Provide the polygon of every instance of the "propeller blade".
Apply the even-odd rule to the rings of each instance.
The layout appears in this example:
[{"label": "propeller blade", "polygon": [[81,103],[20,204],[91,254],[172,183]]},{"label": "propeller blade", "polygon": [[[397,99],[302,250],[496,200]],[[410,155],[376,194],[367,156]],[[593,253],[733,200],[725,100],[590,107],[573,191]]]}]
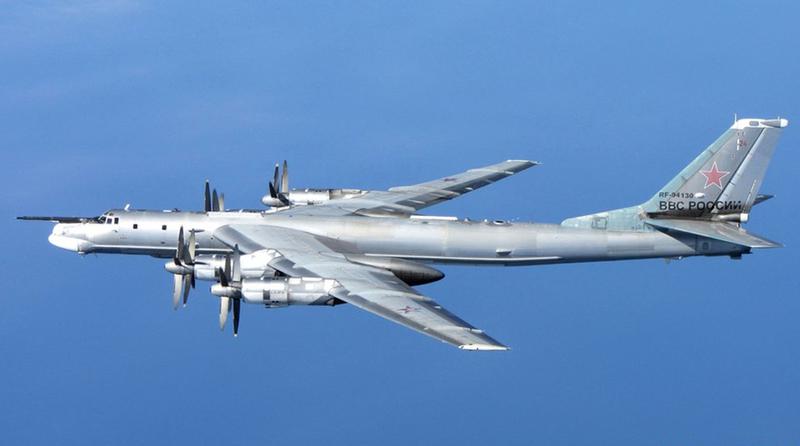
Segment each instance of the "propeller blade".
[{"label": "propeller blade", "polygon": [[183,282],[182,276],[177,274],[173,274],[174,282],[173,297],[172,301],[173,305],[173,309],[177,309],[179,305],[182,292],[182,288]]},{"label": "propeller blade", "polygon": [[204,208],[205,212],[207,212],[211,211],[211,197],[209,181],[207,179],[205,183],[204,200]]},{"label": "propeller blade", "polygon": [[284,194],[288,193],[289,191],[288,165],[287,161],[284,159],[281,179],[281,183],[279,191]]},{"label": "propeller blade", "polygon": [[184,260],[185,255],[184,252],[184,236],[183,225],[179,228],[177,248],[176,252],[175,259]]},{"label": "propeller blade", "polygon": [[279,164],[275,164],[273,179],[270,189],[270,194],[274,199],[275,197],[276,199],[278,190],[274,189],[280,187],[279,180]]},{"label": "propeller blade", "polygon": [[223,330],[227,320],[228,314],[230,311],[230,298],[226,297],[220,297],[219,324],[220,330]]},{"label": "propeller blade", "polygon": [[238,335],[238,331],[240,315],[241,299],[233,299],[233,326],[234,336],[237,337]]},{"label": "propeller blade", "polygon": [[[226,287],[228,286],[228,282],[226,273],[225,272],[222,268],[217,268],[216,273],[216,275],[219,281],[221,286]],[[226,265],[228,262],[226,258],[226,260]]]},{"label": "propeller blade", "polygon": [[225,278],[225,282],[227,283],[231,276],[231,256],[226,254],[225,259],[225,275],[224,273]]},{"label": "propeller blade", "polygon": [[220,212],[224,212],[225,211],[224,202],[224,194],[222,193],[219,194],[218,203],[218,209]]},{"label": "propeller blade", "polygon": [[193,275],[188,275],[188,274],[182,276],[183,286],[183,305],[186,306],[187,304],[189,294],[191,285],[191,277],[193,277]]},{"label": "propeller blade", "polygon": [[211,205],[214,212],[219,211],[219,200],[218,195],[216,189],[214,189],[212,193],[212,201]]},{"label": "propeller blade", "polygon": [[232,273],[230,277],[232,282],[241,282],[241,265],[240,252],[237,243],[234,248],[234,254],[232,268]]},{"label": "propeller blade", "polygon": [[[189,234],[187,248],[185,251],[186,257],[186,264],[193,265],[195,261],[196,247],[196,236],[193,230]],[[182,226],[181,229],[182,232]]]}]

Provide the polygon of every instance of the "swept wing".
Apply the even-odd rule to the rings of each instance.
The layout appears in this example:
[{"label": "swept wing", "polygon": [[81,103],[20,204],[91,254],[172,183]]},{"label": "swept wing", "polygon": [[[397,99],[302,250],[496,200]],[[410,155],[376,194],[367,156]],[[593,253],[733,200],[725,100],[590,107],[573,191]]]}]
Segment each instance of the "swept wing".
[{"label": "swept wing", "polygon": [[370,191],[363,195],[350,198],[335,199],[318,205],[297,207],[285,210],[284,213],[299,215],[318,215],[331,216],[355,214],[369,216],[407,216],[419,210],[462,195],[515,174],[538,164],[527,160],[510,160],[479,168],[472,169],[432,181],[412,185],[393,187],[385,191]]},{"label": "swept wing", "polygon": [[336,280],[339,285],[330,291],[331,295],[355,306],[414,330],[466,350],[508,350],[505,346],[445,309],[435,301],[419,293],[394,276],[391,272],[383,269],[350,262],[345,255],[352,252],[350,248],[334,240],[287,228],[257,225],[226,225],[215,231],[215,237],[229,246],[237,245],[245,253],[266,249],[276,250],[281,256],[269,262],[269,266],[287,275],[295,277],[317,277]]}]

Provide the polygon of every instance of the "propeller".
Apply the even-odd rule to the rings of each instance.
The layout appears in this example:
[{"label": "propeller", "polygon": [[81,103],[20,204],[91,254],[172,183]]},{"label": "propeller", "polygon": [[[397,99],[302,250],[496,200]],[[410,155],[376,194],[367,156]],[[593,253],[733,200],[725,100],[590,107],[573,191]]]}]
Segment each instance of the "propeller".
[{"label": "propeller", "polygon": [[189,231],[188,240],[185,240],[183,226],[180,226],[178,234],[178,239],[176,253],[171,262],[165,265],[166,269],[174,275],[173,286],[173,296],[172,301],[174,309],[177,309],[182,297],[184,307],[187,303],[190,289],[195,287],[194,265],[196,264],[196,237],[194,231]]},{"label": "propeller", "polygon": [[216,189],[211,190],[210,184],[208,180],[205,181],[204,196],[204,212],[224,212],[225,209],[224,204],[224,194],[220,193],[218,194]]},{"label": "propeller", "polygon": [[284,159],[282,172],[280,169],[280,165],[276,163],[274,170],[273,179],[269,182],[268,189],[268,196],[264,196],[262,199],[262,203],[273,206],[279,206],[277,205],[288,206],[292,204],[288,197],[289,190],[288,175],[288,163]]},{"label": "propeller", "polygon": [[238,331],[240,316],[242,294],[241,291],[241,255],[237,244],[235,245],[233,256],[226,254],[224,268],[218,268],[216,273],[219,280],[218,284],[212,286],[212,293],[220,297],[219,327],[223,330],[232,306],[233,318],[233,330],[234,336],[238,336]]}]

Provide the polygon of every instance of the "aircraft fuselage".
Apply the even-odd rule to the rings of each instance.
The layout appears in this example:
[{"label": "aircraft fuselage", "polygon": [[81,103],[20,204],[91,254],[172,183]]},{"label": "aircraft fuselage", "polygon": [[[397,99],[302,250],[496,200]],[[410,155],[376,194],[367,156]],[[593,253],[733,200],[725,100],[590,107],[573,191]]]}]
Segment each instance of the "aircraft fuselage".
[{"label": "aircraft fuselage", "polygon": [[55,226],[49,240],[59,247],[83,253],[116,253],[145,255],[168,258],[175,254],[179,228],[196,231],[197,254],[225,254],[232,249],[214,238],[214,230],[227,224],[247,224],[284,227],[326,237],[367,256],[399,258],[433,263],[502,265],[506,266],[651,258],[673,258],[700,255],[740,255],[750,250],[741,246],[683,233],[667,233],[660,231],[621,231],[567,227],[556,224],[460,220],[436,217],[392,218],[285,216],[277,212],[230,211],[222,212],[136,211],[114,210],[107,214],[108,223],[63,223]]}]

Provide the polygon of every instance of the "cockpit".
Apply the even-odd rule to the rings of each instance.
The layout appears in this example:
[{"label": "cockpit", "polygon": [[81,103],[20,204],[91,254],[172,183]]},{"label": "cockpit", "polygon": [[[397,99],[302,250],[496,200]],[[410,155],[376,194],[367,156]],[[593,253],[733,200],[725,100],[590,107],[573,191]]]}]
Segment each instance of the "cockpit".
[{"label": "cockpit", "polygon": [[108,211],[100,216],[93,219],[95,223],[104,224],[119,224],[119,217],[114,215],[114,212]]}]

